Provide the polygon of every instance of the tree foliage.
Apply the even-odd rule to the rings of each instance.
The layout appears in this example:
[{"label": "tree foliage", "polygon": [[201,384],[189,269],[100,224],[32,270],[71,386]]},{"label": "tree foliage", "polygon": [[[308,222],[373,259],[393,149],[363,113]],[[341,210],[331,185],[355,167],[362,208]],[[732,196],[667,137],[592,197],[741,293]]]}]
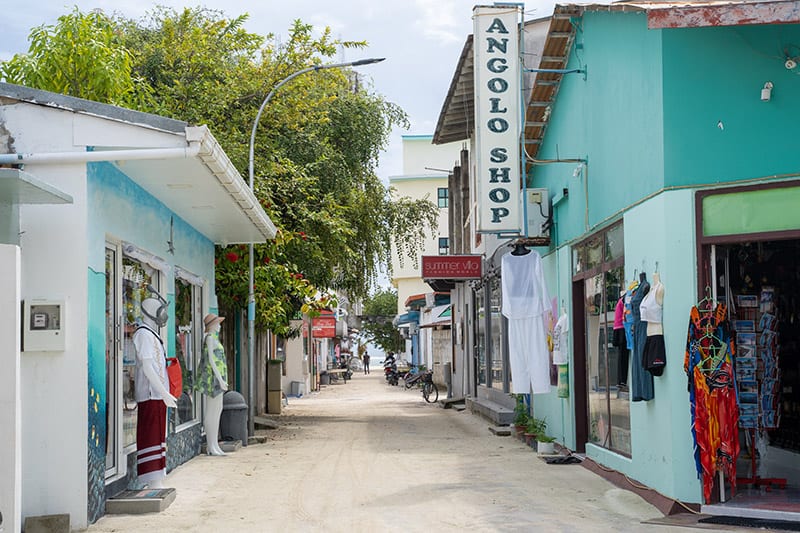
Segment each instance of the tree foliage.
[{"label": "tree foliage", "polygon": [[122,42],[113,22],[100,11],[83,13],[75,7],[71,13],[61,16],[56,25],[42,25],[35,28],[29,34],[29,51],[25,54],[17,54],[7,61],[0,63],[0,77],[10,83],[19,84],[97,101],[123,105],[136,105],[150,96],[147,87],[137,78],[132,76],[133,56]]},{"label": "tree foliage", "polygon": [[[275,93],[261,117],[254,145],[255,195],[281,232],[276,240],[254,246],[257,324],[287,336],[289,320],[297,314],[330,304],[322,289],[338,290],[356,299],[366,297],[381,267],[390,267],[392,245],[414,258],[436,226],[437,208],[432,202],[393,198],[375,173],[380,152],[386,148],[393,127],[408,127],[406,115],[400,108],[367,88],[357,73],[349,69],[324,69],[297,76]],[[172,9],[158,6],[140,21],[75,10],[61,18],[55,27],[43,26],[32,31],[30,52],[0,64],[0,74],[8,81],[110,103],[124,103],[134,108],[198,124],[207,124],[242,175],[248,175],[250,133],[259,107],[271,90],[284,78],[306,67],[331,62],[340,49],[362,49],[367,43],[335,40],[328,29],[317,35],[311,26],[295,20],[285,41],[245,31],[246,15],[228,19],[222,12],[203,8]],[[247,246],[233,246],[217,250],[217,293],[221,304],[229,309],[245,306],[248,292]],[[105,90],[88,92],[87,86]],[[56,85],[51,79],[66,80]],[[96,49],[94,53],[75,52]]]},{"label": "tree foliage", "polygon": [[392,324],[397,312],[398,297],[396,291],[392,289],[381,289],[366,299],[363,306],[362,327],[363,334],[366,338],[367,342],[371,342],[386,352],[400,352],[403,348],[403,340],[398,329]]}]

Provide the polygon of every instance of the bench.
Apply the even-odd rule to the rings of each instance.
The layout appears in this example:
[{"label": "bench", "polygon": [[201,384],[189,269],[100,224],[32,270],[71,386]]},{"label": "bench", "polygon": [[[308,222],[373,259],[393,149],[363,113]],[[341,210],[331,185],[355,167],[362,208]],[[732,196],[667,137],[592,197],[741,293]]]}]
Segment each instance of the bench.
[{"label": "bench", "polygon": [[329,375],[338,377],[340,374],[343,378],[345,384],[347,381],[347,375],[348,369],[329,369],[324,372]]}]

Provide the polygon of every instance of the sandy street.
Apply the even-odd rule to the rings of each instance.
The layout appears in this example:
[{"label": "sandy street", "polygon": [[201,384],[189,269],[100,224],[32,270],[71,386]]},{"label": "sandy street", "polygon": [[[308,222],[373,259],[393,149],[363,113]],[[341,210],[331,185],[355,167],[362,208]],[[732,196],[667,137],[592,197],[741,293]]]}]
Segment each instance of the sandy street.
[{"label": "sandy street", "polygon": [[489,423],[471,414],[424,403],[420,391],[387,386],[379,369],[368,376],[357,374],[348,383],[324,386],[322,392],[291,400],[280,417],[281,429],[261,432],[269,435],[266,444],[252,445],[225,457],[199,456],[169,474],[166,485],[177,488],[177,500],[162,514],[106,516],[89,528],[88,532],[309,532],[550,531],[597,532],[684,531],[688,529],[644,524],[640,521],[660,516],[658,510],[631,492],[617,488],[579,465],[548,465],[516,438],[494,436],[487,430]]}]

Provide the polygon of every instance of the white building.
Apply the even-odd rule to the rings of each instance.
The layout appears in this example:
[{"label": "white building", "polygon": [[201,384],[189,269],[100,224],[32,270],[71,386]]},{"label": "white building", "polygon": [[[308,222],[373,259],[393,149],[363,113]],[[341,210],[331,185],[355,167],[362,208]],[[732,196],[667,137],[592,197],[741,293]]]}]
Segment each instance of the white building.
[{"label": "white building", "polygon": [[214,271],[214,244],[261,242],[274,236],[274,226],[209,130],[171,119],[0,82],[0,222],[0,352],[4,360],[0,383],[0,507],[5,531],[17,533],[25,517],[68,513],[72,528],[82,529],[105,513],[105,500],[124,489],[137,487],[135,476],[136,403],[133,397],[135,375],[130,339],[149,283],[169,301],[169,321],[161,333],[169,355],[180,358],[184,369],[184,388],[176,409],[169,409],[167,469],[171,469],[199,454],[202,430],[199,394],[192,390],[192,380],[198,360],[204,314],[217,311]]},{"label": "white building", "polygon": [[[432,288],[423,281],[420,268],[422,255],[446,255],[450,252],[449,229],[449,197],[448,180],[453,167],[459,164],[462,143],[457,142],[440,145],[432,144],[433,135],[403,135],[403,174],[389,177],[393,198],[406,197],[414,199],[428,199],[440,207],[437,232],[426,240],[424,250],[417,256],[416,261],[408,257],[400,258],[397,250],[393,249],[392,265],[393,269],[392,283],[398,294],[398,324],[408,328],[408,336],[404,358],[412,362],[424,364],[429,367],[435,362],[432,353],[434,343],[428,331],[419,336],[420,316],[417,312],[422,308],[434,308],[436,304],[449,303],[449,293],[440,294],[437,302]],[[436,314],[444,312],[441,308]],[[442,301],[446,295],[446,302]]]}]

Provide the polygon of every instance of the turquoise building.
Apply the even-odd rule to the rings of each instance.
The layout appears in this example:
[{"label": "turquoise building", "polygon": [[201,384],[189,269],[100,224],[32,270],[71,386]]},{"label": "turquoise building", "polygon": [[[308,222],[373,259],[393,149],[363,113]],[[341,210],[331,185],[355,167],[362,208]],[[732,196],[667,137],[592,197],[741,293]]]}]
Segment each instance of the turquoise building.
[{"label": "turquoise building", "polygon": [[[531,396],[534,416],[547,419],[548,432],[567,448],[654,490],[668,499],[715,509],[714,505],[772,509],[777,487],[800,487],[800,440],[793,435],[800,412],[800,228],[800,152],[794,147],[800,113],[800,1],[749,3],[694,2],[689,4],[556,5],[537,66],[524,56],[523,69],[535,77],[525,90],[524,164],[527,188],[545,188],[550,201],[550,245],[534,248],[542,257],[549,293],[569,318],[569,396],[560,397],[554,385],[550,393]],[[721,417],[719,427],[741,446],[735,479],[714,469],[712,496],[705,496],[695,462],[692,405],[684,363],[691,309],[710,300],[727,306],[735,352],[731,359],[740,419]],[[664,286],[662,327],[667,366],[659,377],[640,369],[641,359],[613,342],[616,304],[642,275],[653,285],[656,274]],[[457,139],[457,104],[469,99],[450,89],[433,142]],[[469,76],[470,59],[462,54],[453,84]],[[492,265],[502,243],[480,249],[473,246]],[[507,346],[493,355],[495,364],[508,365]],[[645,381],[652,381],[652,391],[643,397],[634,389]],[[468,309],[477,300],[458,295]],[[469,393],[482,396],[480,384]]]}]

